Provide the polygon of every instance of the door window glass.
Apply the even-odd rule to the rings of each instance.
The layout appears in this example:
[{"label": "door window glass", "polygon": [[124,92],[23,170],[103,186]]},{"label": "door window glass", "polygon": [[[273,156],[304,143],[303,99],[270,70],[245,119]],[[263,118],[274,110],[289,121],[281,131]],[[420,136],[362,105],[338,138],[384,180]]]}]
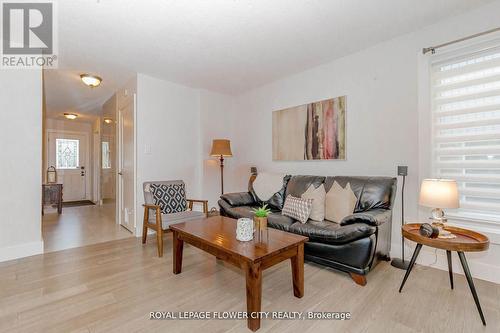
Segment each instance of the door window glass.
[{"label": "door window glass", "polygon": [[69,139],[56,139],[56,169],[74,169],[78,168],[79,164],[79,140]]},{"label": "door window glass", "polygon": [[111,169],[111,165],[110,150],[109,142],[103,141],[102,144],[102,169]]}]

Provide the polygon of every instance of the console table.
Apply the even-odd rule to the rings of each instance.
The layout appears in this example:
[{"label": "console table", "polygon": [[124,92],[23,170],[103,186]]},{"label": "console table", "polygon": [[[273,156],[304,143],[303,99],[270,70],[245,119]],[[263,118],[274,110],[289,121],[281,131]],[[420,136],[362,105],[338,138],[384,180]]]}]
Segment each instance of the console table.
[{"label": "console table", "polygon": [[44,206],[47,205],[57,206],[57,210],[58,214],[62,214],[63,191],[63,184],[42,184],[42,216],[44,213]]},{"label": "console table", "polygon": [[402,233],[403,237],[417,243],[409,265],[399,290],[401,292],[407,280],[423,245],[429,246],[434,248],[446,250],[448,263],[450,284],[452,289],[454,288],[452,268],[451,251],[457,252],[472,294],[483,325],[486,325],[486,323],[470,271],[466,259],[464,252],[476,252],[488,250],[489,245],[489,239],[485,235],[466,229],[446,225],[445,230],[449,231],[457,237],[448,239],[442,238],[428,238],[419,234],[420,223],[405,224],[402,228]]}]

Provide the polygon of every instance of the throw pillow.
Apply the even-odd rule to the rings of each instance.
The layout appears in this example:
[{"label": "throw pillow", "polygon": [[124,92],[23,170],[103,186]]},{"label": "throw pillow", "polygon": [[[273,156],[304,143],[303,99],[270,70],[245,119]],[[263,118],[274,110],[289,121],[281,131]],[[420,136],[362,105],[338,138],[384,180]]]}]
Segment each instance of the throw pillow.
[{"label": "throw pillow", "polygon": [[310,215],[312,207],[313,201],[312,199],[305,199],[294,197],[289,194],[286,198],[285,203],[282,210],[282,215],[288,216],[297,220],[302,223],[306,223]]},{"label": "throw pillow", "polygon": [[150,190],[152,194],[154,204],[160,206],[162,214],[168,214],[186,211],[187,207],[186,195],[185,190],[184,184],[150,184]]},{"label": "throw pillow", "polygon": [[318,188],[314,188],[312,183],[307,190],[301,195],[301,198],[306,199],[312,199],[312,207],[311,212],[309,218],[316,221],[323,221],[325,218],[325,202],[326,192],[322,183]]},{"label": "throw pillow", "polygon": [[265,203],[271,208],[281,210],[283,206],[284,202],[284,195],[286,188],[288,182],[291,176],[282,174],[277,174],[267,173],[263,172],[258,174],[253,182],[252,181],[250,192],[254,197],[257,202],[261,205]]},{"label": "throw pillow", "polygon": [[332,186],[330,190],[326,193],[325,204],[325,218],[330,221],[340,223],[344,217],[353,214],[357,201],[357,199],[348,182],[345,188],[343,188],[335,181]]}]

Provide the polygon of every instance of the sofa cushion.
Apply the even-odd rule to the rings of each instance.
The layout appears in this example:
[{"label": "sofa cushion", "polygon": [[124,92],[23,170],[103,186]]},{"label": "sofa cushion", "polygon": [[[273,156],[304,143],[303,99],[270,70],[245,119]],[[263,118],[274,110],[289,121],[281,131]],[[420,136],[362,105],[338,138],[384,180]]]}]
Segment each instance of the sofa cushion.
[{"label": "sofa cushion", "polygon": [[154,183],[150,185],[150,190],[152,194],[154,204],[160,206],[162,214],[167,214],[183,212],[187,210],[187,205],[185,187],[184,183],[180,184],[158,184]]},{"label": "sofa cushion", "polygon": [[236,206],[255,205],[256,203],[252,195],[248,192],[239,192],[237,193],[227,193],[220,196],[220,198],[224,200],[232,206]]},{"label": "sofa cushion", "polygon": [[387,177],[364,177],[358,176],[354,177],[344,176],[336,176],[334,177],[326,177],[325,182],[325,189],[327,193],[335,181],[344,188],[348,182],[349,183],[353,192],[358,199],[354,213],[380,208],[387,209],[391,209],[396,189],[397,178]]},{"label": "sofa cushion", "polygon": [[[190,220],[201,219],[205,217],[205,215],[203,212],[195,211],[186,211],[168,214],[161,214],[162,220],[162,229],[168,229],[170,225],[178,223],[185,222]],[[156,214],[151,214],[149,221],[150,223],[155,224],[156,222]]]},{"label": "sofa cushion", "polygon": [[258,208],[258,206],[236,206],[234,207],[230,205],[228,205],[223,207],[223,208],[229,216],[229,217],[234,218],[236,219],[245,217],[246,218],[253,218],[254,216],[254,209]]},{"label": "sofa cushion", "polygon": [[259,173],[250,185],[250,192],[256,202],[260,205],[267,204],[272,209],[282,210],[285,199],[285,191],[287,187],[289,179],[292,177],[288,175],[279,174]]},{"label": "sofa cushion", "polygon": [[[298,221],[292,218],[285,216],[278,212],[271,212],[268,216],[268,227],[285,231],[289,231],[291,226]],[[233,215],[233,218],[238,218],[245,217],[253,219],[254,216],[253,207],[245,206],[240,207],[236,207],[235,209],[229,209],[229,214]]]},{"label": "sofa cushion", "polygon": [[340,223],[344,217],[353,214],[357,202],[357,198],[354,194],[350,187],[349,183],[343,188],[335,181],[330,190],[326,193],[325,204],[325,218],[330,221]]},{"label": "sofa cushion", "polygon": [[324,183],[325,177],[321,176],[297,175],[291,177],[286,188],[285,197],[291,195],[297,197],[301,197],[304,192],[312,185],[316,188],[320,186],[320,185]]},{"label": "sofa cushion", "polygon": [[[254,217],[254,213],[253,209],[258,208],[258,206],[247,206],[231,207],[228,203],[223,200],[219,200],[219,204],[226,214],[230,217],[237,219],[243,217],[252,218]],[[280,211],[276,211],[269,213],[268,220],[268,225],[269,227],[285,231],[289,231],[291,225],[297,221],[287,216],[282,216]]]},{"label": "sofa cushion", "polygon": [[326,220],[321,222],[310,220],[304,224],[297,222],[290,226],[289,231],[298,234],[309,237],[309,240],[313,242],[318,242],[330,244],[341,244],[349,242],[372,235],[376,232],[376,227],[363,223],[356,223],[343,226],[337,223],[331,222]]},{"label": "sofa cushion", "polygon": [[282,216],[283,215],[293,218],[303,223],[307,222],[310,215],[312,209],[313,199],[307,199],[299,198],[289,195],[286,199],[282,212]]},{"label": "sofa cushion", "polygon": [[311,199],[313,200],[311,212],[309,218],[316,221],[323,221],[325,218],[325,200],[326,194],[323,183],[316,188],[312,185],[300,196],[304,199]]},{"label": "sofa cushion", "polygon": [[384,209],[375,209],[367,211],[356,213],[349,215],[342,219],[340,223],[342,225],[346,225],[356,223],[365,223],[373,226],[377,226],[381,225],[390,221],[392,217],[392,211]]},{"label": "sofa cushion", "polygon": [[293,218],[279,214],[280,213],[270,213],[268,217],[268,226],[272,228],[284,231],[290,231],[290,227],[297,221],[293,219]]}]

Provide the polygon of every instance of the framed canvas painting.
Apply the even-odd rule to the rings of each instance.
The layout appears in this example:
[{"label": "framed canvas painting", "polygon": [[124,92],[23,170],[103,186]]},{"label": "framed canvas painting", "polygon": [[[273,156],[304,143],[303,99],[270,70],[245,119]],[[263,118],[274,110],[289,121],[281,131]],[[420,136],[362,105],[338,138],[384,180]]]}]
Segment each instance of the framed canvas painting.
[{"label": "framed canvas painting", "polygon": [[345,160],[346,156],[345,138],[346,100],[346,96],[342,96],[325,100],[289,108],[273,112],[273,117],[272,121],[273,129],[272,137],[273,145],[273,160],[282,161],[315,160]]}]

